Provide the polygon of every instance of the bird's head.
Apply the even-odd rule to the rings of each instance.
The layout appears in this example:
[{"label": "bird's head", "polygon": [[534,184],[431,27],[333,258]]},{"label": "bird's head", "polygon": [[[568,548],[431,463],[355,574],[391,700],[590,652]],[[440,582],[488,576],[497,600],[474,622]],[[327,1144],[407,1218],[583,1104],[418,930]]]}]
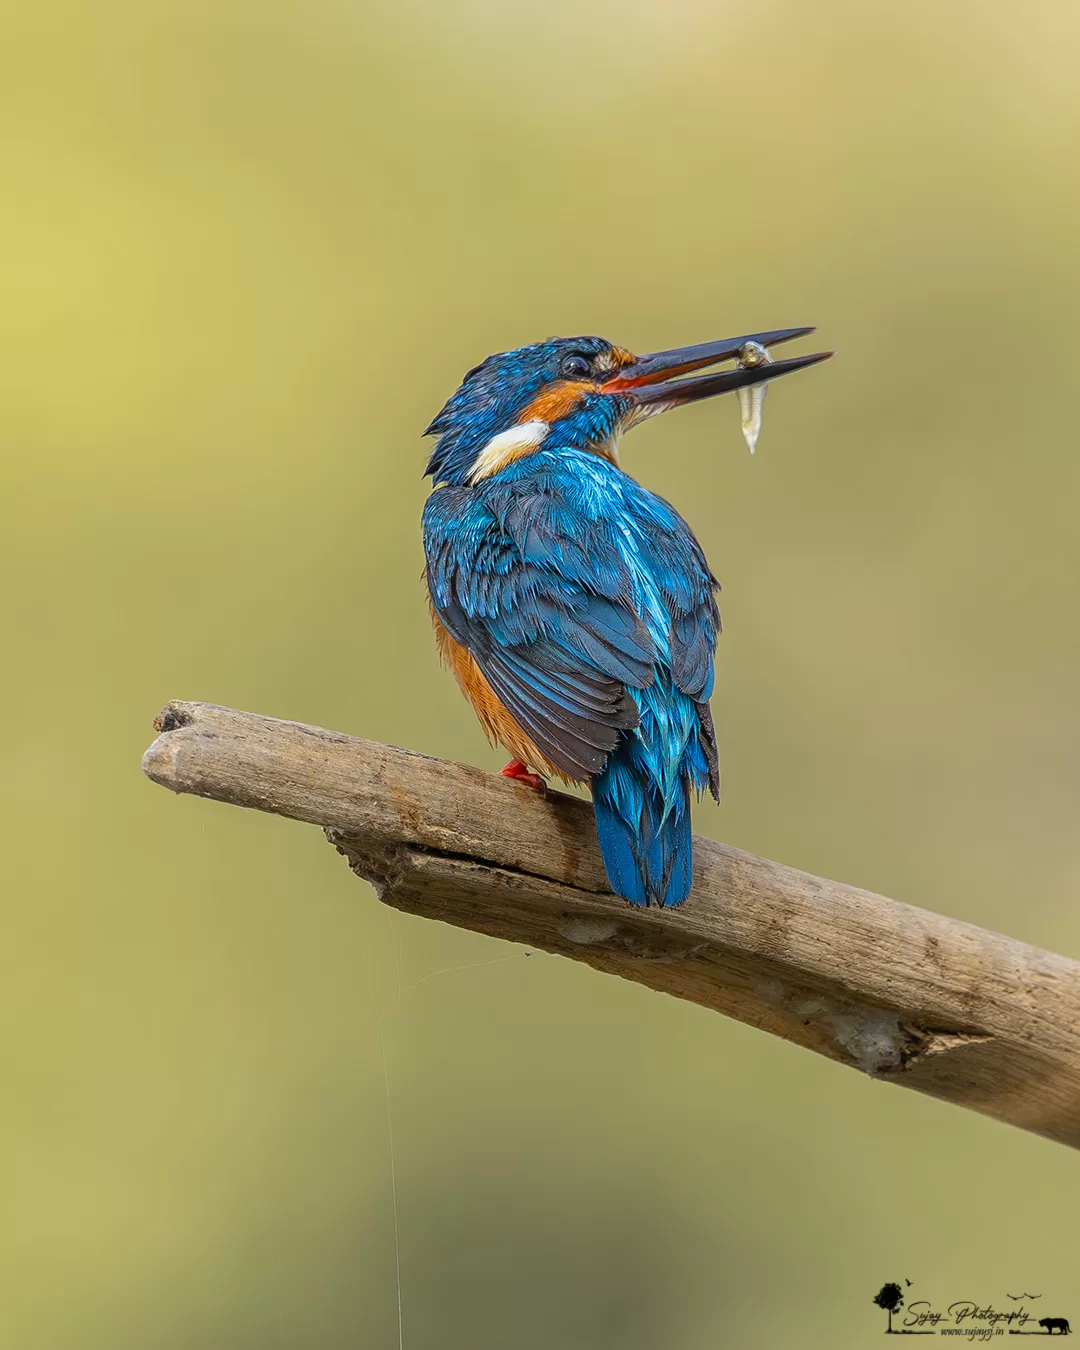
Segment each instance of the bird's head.
[{"label": "bird's head", "polygon": [[588,450],[616,462],[620,434],[646,418],[673,407],[759,383],[824,360],[830,353],[820,353],[764,364],[690,375],[738,357],[749,342],[766,348],[814,331],[804,327],[754,334],[679,348],[639,357],[599,337],[558,338],[489,357],[466,374],[461,385],[429,425],[425,434],[439,436],[425,471],[437,481],[458,485],[476,483],[535,450],[551,436],[551,444]]}]

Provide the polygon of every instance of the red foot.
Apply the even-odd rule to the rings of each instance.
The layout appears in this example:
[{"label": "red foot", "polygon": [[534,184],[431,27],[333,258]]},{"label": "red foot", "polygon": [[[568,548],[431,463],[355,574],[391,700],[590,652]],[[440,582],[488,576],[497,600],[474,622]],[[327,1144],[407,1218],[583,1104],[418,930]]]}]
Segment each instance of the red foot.
[{"label": "red foot", "polygon": [[529,771],[527,765],[519,760],[513,759],[500,771],[500,775],[519,782],[534,789],[545,790],[545,784],[542,778],[538,775]]}]

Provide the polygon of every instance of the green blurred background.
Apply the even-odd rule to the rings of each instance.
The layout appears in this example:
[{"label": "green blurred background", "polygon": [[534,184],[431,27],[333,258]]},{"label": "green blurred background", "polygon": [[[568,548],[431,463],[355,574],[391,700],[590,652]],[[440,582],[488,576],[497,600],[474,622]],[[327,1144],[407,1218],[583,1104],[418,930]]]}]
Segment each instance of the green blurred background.
[{"label": "green blurred background", "polygon": [[1080,12],[1073,1],[650,1],[49,0],[9,16],[3,58],[2,630],[4,893],[0,1344],[23,1350],[221,1350],[397,1346],[394,1233],[382,1043],[393,1106],[405,1350],[627,1350],[866,1345],[885,1325],[870,1299],[886,1279],[938,1301],[1043,1291],[1039,1312],[1079,1317],[1076,1158],[1059,1146],[857,1075],[708,1013],[584,969],[383,910],[312,829],[162,792],[138,772],[156,709],[170,696],[218,701],[497,767],[451,679],[438,669],[420,586],[421,429],[468,366],[489,352],[557,333],[598,332],[638,350],[811,321],[840,358],[773,391],[757,458],[745,453],[731,399],[650,423],[626,443],[623,465],[685,510],[725,587],[717,697],[726,802],[697,812],[701,833],[1079,955],[1080,603],[1076,373],[1080,351]]}]

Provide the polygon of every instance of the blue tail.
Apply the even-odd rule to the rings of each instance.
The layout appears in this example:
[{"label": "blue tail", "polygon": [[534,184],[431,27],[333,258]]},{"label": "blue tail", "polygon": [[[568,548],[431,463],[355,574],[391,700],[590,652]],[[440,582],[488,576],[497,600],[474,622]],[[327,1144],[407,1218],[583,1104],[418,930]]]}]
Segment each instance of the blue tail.
[{"label": "blue tail", "polygon": [[688,780],[684,777],[675,789],[675,800],[666,810],[657,784],[630,764],[617,749],[603,774],[594,781],[593,792],[597,831],[609,883],[616,893],[636,905],[676,906],[688,897],[692,883],[692,838]]}]

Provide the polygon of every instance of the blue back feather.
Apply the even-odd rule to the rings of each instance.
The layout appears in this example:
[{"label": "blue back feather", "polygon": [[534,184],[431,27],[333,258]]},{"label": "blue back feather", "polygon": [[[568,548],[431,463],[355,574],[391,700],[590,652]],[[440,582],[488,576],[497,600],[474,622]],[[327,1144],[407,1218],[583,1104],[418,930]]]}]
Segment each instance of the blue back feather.
[{"label": "blue back feather", "polygon": [[468,647],[501,700],[542,751],[569,777],[591,782],[600,844],[612,890],[635,903],[678,904],[689,892],[693,870],[689,791],[718,790],[714,734],[708,708],[719,619],[714,596],[716,585],[695,537],[674,509],[601,457],[577,447],[585,431],[560,425],[539,450],[469,488],[452,482],[463,436],[447,448],[433,472],[449,481],[432,492],[423,515],[428,584],[436,611],[455,640]]}]

